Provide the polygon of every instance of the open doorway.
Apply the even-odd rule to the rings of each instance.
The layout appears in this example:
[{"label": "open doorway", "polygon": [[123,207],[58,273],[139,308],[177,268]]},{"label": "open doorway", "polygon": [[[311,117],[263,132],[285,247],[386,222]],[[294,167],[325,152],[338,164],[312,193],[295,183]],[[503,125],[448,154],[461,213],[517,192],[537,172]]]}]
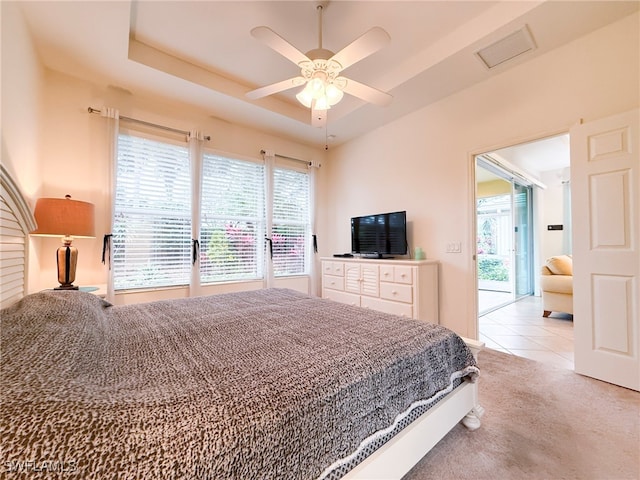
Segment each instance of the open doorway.
[{"label": "open doorway", "polygon": [[[478,325],[479,337],[489,347],[566,368],[573,369],[573,322],[558,318],[544,319],[539,287],[540,267],[548,257],[571,252],[571,239],[569,164],[569,136],[565,134],[480,154],[475,157],[476,181],[475,197],[477,236],[477,258]],[[561,230],[554,229],[559,225],[563,226]]]}]

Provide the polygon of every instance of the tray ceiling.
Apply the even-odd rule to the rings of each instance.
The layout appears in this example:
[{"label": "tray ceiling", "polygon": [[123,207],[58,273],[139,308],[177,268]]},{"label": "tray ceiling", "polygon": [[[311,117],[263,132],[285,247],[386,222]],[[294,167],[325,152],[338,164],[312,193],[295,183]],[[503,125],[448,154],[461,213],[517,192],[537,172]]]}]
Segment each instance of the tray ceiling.
[{"label": "tray ceiling", "polygon": [[[156,95],[201,107],[212,116],[308,144],[323,146],[328,135],[334,144],[340,144],[521,63],[527,61],[638,10],[639,2],[509,1],[324,1],[323,47],[336,52],[375,25],[384,28],[391,37],[391,44],[344,71],[349,77],[394,95],[389,107],[376,107],[348,95],[328,112],[327,129],[311,127],[310,112],[295,100],[296,89],[251,102],[243,95],[249,90],[298,75],[298,67],[250,36],[251,28],[265,24],[303,52],[318,47],[316,1],[214,1],[68,2],[48,1],[20,3],[41,59],[48,68],[136,95]],[[526,27],[536,47],[490,70],[480,61],[476,52]]]}]

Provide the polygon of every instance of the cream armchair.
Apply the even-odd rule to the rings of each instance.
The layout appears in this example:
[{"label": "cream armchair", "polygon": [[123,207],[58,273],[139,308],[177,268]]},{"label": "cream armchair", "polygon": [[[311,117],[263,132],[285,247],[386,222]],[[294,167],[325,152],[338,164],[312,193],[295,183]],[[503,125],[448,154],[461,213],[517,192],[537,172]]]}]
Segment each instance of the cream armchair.
[{"label": "cream armchair", "polygon": [[562,255],[549,258],[541,269],[540,288],[541,286],[543,305],[543,316],[547,317],[553,312],[561,312],[573,314],[573,287],[572,264],[572,257],[567,255]]}]

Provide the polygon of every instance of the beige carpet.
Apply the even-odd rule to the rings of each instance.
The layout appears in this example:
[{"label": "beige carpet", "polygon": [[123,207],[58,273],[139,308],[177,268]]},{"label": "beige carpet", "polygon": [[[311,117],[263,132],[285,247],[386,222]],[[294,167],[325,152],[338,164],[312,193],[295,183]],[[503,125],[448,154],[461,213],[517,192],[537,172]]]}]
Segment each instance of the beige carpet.
[{"label": "beige carpet", "polygon": [[526,359],[487,349],[480,353],[480,403],[486,410],[480,429],[471,433],[459,424],[426,456],[405,476],[405,480],[447,479],[542,479],[611,480],[640,478],[640,393],[581,376],[571,371],[552,367]]}]

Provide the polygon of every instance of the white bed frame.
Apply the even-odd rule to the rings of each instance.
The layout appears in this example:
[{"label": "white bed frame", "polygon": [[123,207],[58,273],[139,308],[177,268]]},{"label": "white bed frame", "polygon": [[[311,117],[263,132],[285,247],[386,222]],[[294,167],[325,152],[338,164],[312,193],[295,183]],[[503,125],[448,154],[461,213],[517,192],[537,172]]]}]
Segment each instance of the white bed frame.
[{"label": "white bed frame", "polygon": [[[437,443],[460,421],[471,431],[480,427],[480,418],[485,411],[478,403],[478,384],[466,381],[461,385],[349,472],[344,478],[349,480],[358,479],[400,479]],[[13,236],[17,238],[24,235],[23,242],[20,246],[24,251],[26,265],[26,238],[29,231],[36,226],[27,203],[4,167],[1,169],[2,191],[2,229],[10,228]],[[23,268],[19,275],[15,274],[15,263],[0,261],[0,279],[11,274],[13,286],[16,290],[10,301],[18,301],[26,292],[26,268]],[[478,354],[484,348],[484,343],[468,339],[464,339],[476,359]],[[3,308],[9,305],[3,304]]]},{"label": "white bed frame", "polygon": [[2,164],[0,167],[0,300],[0,308],[4,308],[21,299],[26,293],[28,266],[28,233],[36,228],[35,220],[28,205],[18,187]]},{"label": "white bed frame", "polygon": [[[358,479],[366,480],[381,479],[387,480],[400,479],[424,456],[459,422],[472,431],[480,427],[480,419],[484,413],[484,409],[478,402],[478,383],[473,383],[466,381],[431,408],[344,476],[343,479],[353,480]],[[478,354],[484,347],[484,343],[474,340],[465,338],[464,340],[476,359]]]}]

